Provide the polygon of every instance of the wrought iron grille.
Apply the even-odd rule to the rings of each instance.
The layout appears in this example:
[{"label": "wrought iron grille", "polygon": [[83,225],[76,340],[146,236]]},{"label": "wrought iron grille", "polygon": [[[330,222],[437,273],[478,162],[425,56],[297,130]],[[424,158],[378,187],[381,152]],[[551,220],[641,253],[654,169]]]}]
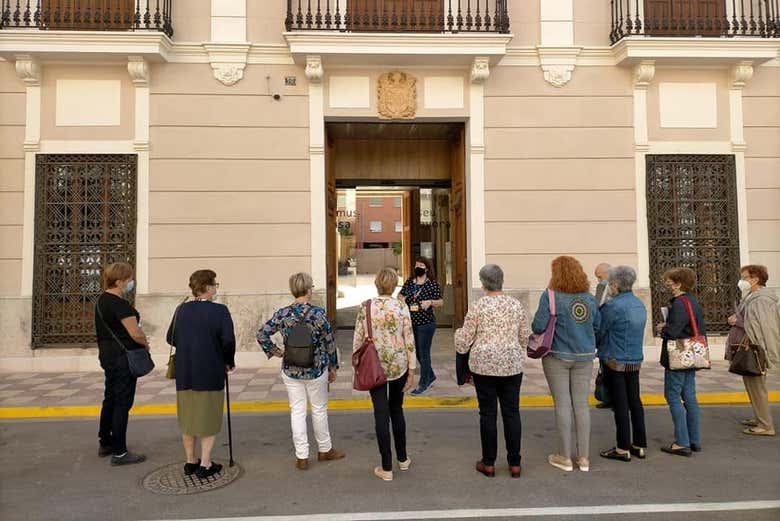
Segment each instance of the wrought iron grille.
[{"label": "wrought iron grille", "polygon": [[728,331],[729,327],[726,320],[740,296],[736,285],[739,275],[739,246],[735,166],[734,157],[730,155],[648,155],[646,159],[647,181],[647,208],[650,256],[651,290],[654,324],[662,321],[660,307],[665,305],[670,297],[661,280],[663,272],[674,267],[687,267],[693,269],[697,276],[696,292],[703,309],[708,332],[715,333]]},{"label": "wrought iron grille", "polygon": [[288,0],[285,27],[287,31],[302,30],[320,30],[360,32],[425,32],[429,33],[486,32],[509,33],[509,21],[507,0]]},{"label": "wrought iron grille", "polygon": [[693,36],[716,37],[746,36],[764,38],[780,38],[780,0],[610,0],[611,16],[611,26],[610,39],[613,44],[625,37],[635,35],[673,37],[689,37]]},{"label": "wrought iron grille", "polygon": [[0,0],[0,28],[55,30],[90,30],[129,31],[143,30],[160,31],[171,37],[173,36],[172,15],[172,0]]},{"label": "wrought iron grille", "polygon": [[94,302],[101,292],[100,268],[112,262],[123,261],[135,265],[136,235],[136,187],[137,157],[133,155],[38,155],[36,161],[36,210],[32,338],[32,347],[94,343]]}]

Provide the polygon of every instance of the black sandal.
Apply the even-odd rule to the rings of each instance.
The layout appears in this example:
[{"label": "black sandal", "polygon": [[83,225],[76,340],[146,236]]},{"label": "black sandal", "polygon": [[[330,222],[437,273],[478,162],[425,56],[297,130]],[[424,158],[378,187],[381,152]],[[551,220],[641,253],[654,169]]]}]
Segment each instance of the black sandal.
[{"label": "black sandal", "polygon": [[202,460],[198,459],[197,463],[185,463],[183,469],[185,477],[186,476],[190,476],[196,473],[196,472],[200,466],[201,461]]},{"label": "black sandal", "polygon": [[630,454],[640,459],[645,459],[646,457],[646,448],[644,447],[640,447],[632,446],[630,449]]},{"label": "black sandal", "polygon": [[671,445],[661,447],[661,451],[669,454],[687,457],[689,457],[693,454],[689,447],[684,447],[674,448],[673,444],[669,444]]},{"label": "black sandal", "polygon": [[621,453],[616,449],[618,448],[614,447],[610,449],[600,452],[600,456],[607,459],[611,459],[626,462],[630,462],[631,457],[631,453]]},{"label": "black sandal", "polygon": [[200,465],[195,474],[200,480],[207,479],[219,473],[223,468],[221,464],[215,463],[212,462],[211,466],[207,468]]}]

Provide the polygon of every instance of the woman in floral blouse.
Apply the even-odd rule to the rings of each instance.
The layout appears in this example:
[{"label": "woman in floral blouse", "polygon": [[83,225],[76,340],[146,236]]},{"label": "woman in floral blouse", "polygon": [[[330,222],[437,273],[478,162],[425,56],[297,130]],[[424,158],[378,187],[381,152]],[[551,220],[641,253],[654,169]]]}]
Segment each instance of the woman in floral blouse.
[{"label": "woman in floral blouse", "polygon": [[[391,425],[400,470],[405,471],[409,469],[411,461],[406,452],[406,428],[403,410],[404,393],[410,389],[414,382],[414,370],[416,366],[415,345],[409,309],[402,300],[392,298],[392,294],[398,283],[398,274],[393,268],[384,268],[377,273],[375,283],[379,296],[370,300],[371,322],[374,343],[388,382],[370,391],[374,409],[375,427],[382,464],[374,469],[374,475],[386,481],[393,480],[390,429]],[[357,315],[353,344],[353,352],[360,348],[367,335],[366,322],[366,308],[364,304]]]},{"label": "woman in floral blouse", "polygon": [[302,321],[311,328],[314,351],[314,364],[307,368],[298,367],[282,362],[282,379],[287,389],[291,411],[291,426],[297,461],[295,466],[302,471],[308,468],[309,448],[306,423],[307,413],[307,398],[311,403],[313,428],[318,445],[318,461],[341,459],[345,454],[332,448],[327,413],[329,383],[336,381],[338,362],[334,333],[327,319],[325,310],[310,303],[314,284],[311,276],[305,273],[295,273],[289,280],[290,289],[295,299],[293,303],[276,311],[272,318],[257,332],[256,339],[269,359],[274,356],[283,357],[283,352],[270,338],[279,331],[285,340],[289,337],[293,327]]},{"label": "woman in floral blouse", "polygon": [[489,263],[480,270],[479,276],[486,295],[470,306],[462,328],[455,332],[455,346],[458,353],[470,353],[469,368],[473,375],[480,412],[480,430],[482,449],[482,459],[476,463],[476,470],[488,477],[494,477],[497,452],[497,402],[500,403],[507,448],[507,458],[512,478],[520,477],[521,420],[519,410],[519,397],[526,348],[531,331],[528,316],[524,307],[518,300],[502,292],[504,274],[500,267]]}]

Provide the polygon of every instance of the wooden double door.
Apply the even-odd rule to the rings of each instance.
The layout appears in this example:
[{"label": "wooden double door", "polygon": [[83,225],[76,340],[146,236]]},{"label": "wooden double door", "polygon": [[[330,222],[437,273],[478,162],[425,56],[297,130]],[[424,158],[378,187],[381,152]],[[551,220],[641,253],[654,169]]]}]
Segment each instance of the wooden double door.
[{"label": "wooden double door", "polygon": [[[136,0],[41,0],[41,23],[46,27],[52,29],[83,30],[127,30],[133,28],[137,7],[142,23],[148,7],[147,2],[136,3]],[[150,11],[150,16],[154,16],[154,11]]]},{"label": "wooden double door", "polygon": [[379,31],[394,32],[439,32],[444,30],[444,0],[347,0],[347,17],[346,24],[349,30],[371,32]]},{"label": "wooden double door", "polygon": [[727,14],[725,0],[644,0],[645,34],[656,36],[719,36],[726,27],[726,20]]}]

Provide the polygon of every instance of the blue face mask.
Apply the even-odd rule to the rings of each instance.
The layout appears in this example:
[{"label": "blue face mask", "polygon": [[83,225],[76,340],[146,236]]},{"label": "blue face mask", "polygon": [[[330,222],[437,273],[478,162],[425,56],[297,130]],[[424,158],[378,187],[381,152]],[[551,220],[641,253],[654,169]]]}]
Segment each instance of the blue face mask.
[{"label": "blue face mask", "polygon": [[126,295],[130,293],[134,290],[135,286],[135,282],[134,280],[130,280],[126,286],[123,291]]}]

